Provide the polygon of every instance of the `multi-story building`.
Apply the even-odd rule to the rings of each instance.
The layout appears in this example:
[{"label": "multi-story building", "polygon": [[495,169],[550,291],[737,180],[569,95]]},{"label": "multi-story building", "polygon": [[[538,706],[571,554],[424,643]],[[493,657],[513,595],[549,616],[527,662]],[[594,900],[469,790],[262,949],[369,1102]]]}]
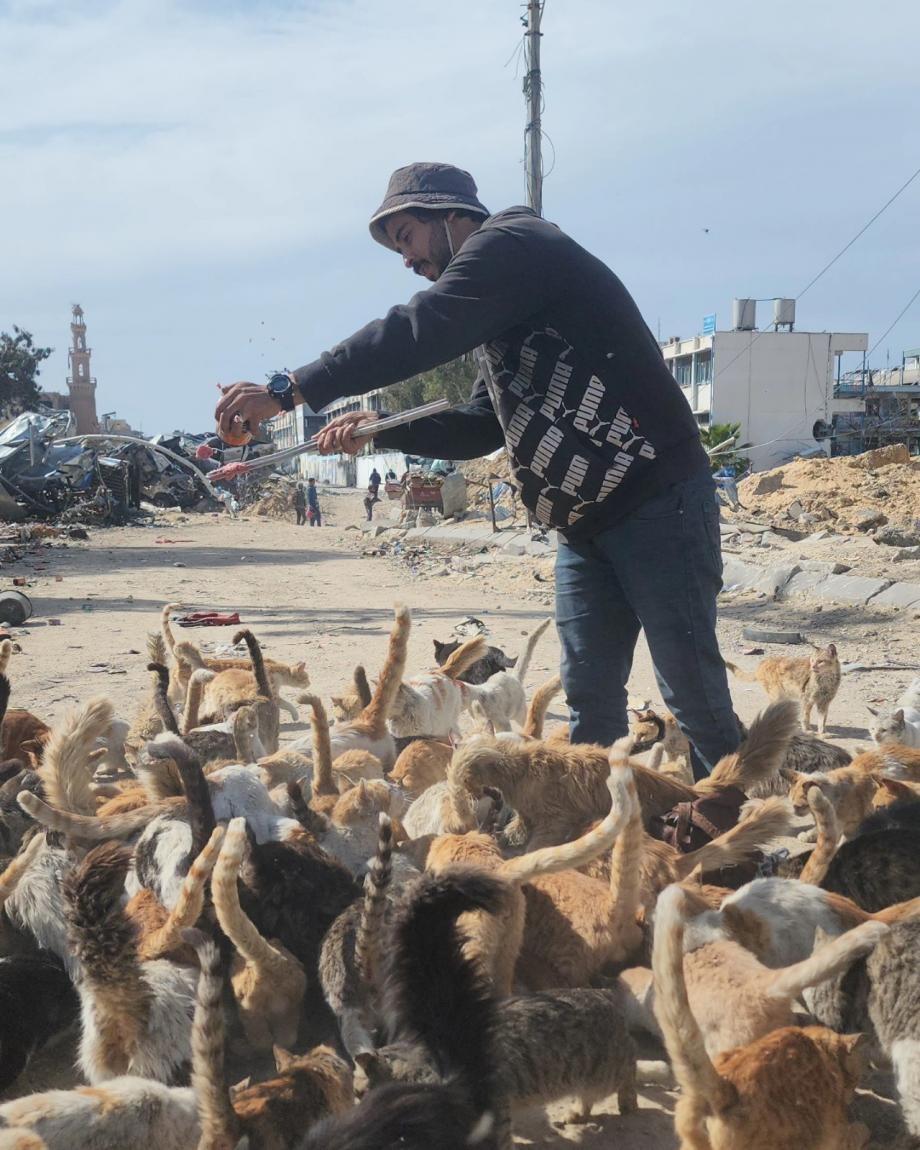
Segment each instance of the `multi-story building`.
[{"label": "multi-story building", "polygon": [[755,471],[770,468],[795,455],[818,451],[831,455],[834,415],[862,410],[861,398],[843,393],[838,385],[843,369],[843,357],[849,353],[864,353],[868,345],[868,334],[795,331],[795,300],[774,300],[773,330],[756,330],[755,300],[734,300],[732,330],[715,330],[714,316],[704,323],[704,333],[689,339],[672,338],[662,346],[663,355],[700,424],[740,423],[740,441],[753,445],[748,453]]},{"label": "multi-story building", "polygon": [[[282,412],[265,423],[273,442],[278,450],[287,449],[306,442],[316,434],[325,424],[327,416],[315,413],[306,403],[296,406],[292,412]],[[291,463],[291,470],[307,475],[306,456],[297,456]]]}]

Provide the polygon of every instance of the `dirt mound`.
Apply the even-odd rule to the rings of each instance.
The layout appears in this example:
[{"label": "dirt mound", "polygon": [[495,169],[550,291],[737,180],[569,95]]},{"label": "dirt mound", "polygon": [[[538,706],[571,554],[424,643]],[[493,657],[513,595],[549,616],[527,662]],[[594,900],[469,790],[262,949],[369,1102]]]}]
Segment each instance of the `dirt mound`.
[{"label": "dirt mound", "polygon": [[510,481],[512,477],[507,453],[503,451],[492,457],[486,457],[459,463],[458,466],[469,483],[468,496],[469,506],[480,510],[489,507],[489,498],[486,484],[491,484],[494,488],[501,480]]},{"label": "dirt mound", "polygon": [[738,484],[741,500],[747,513],[805,527],[825,523],[836,531],[847,533],[863,532],[891,523],[920,530],[920,458],[912,458],[904,445],[893,445],[850,457],[798,459],[778,468],[748,476]]}]

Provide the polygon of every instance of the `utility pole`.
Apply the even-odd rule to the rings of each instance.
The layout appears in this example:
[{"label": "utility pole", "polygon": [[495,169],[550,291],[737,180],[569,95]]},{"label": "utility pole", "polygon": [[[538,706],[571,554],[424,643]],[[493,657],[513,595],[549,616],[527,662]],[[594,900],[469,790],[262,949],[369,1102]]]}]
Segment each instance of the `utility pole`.
[{"label": "utility pole", "polygon": [[541,117],[542,89],[540,67],[540,47],[541,33],[540,28],[543,0],[528,0],[527,9],[526,55],[527,67],[523,83],[528,118],[525,133],[525,157],[528,205],[542,216],[542,155],[541,142],[542,138]]}]

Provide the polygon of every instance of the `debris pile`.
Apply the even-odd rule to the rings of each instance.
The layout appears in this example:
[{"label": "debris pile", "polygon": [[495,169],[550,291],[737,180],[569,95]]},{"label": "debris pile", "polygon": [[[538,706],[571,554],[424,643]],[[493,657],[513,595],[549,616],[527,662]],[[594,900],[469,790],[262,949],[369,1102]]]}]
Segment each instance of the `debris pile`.
[{"label": "debris pile", "polygon": [[489,490],[490,486],[496,511],[496,519],[510,522],[523,517],[523,510],[517,497],[517,490],[513,480],[507,454],[503,451],[493,456],[462,462],[460,467],[469,485],[469,507],[488,516],[490,512]]},{"label": "debris pile", "polygon": [[788,528],[799,528],[806,534],[823,527],[842,534],[871,534],[877,541],[903,547],[920,542],[920,458],[911,457],[904,445],[892,445],[849,457],[797,459],[780,467],[746,477],[738,484],[743,510],[739,515],[759,517]]}]

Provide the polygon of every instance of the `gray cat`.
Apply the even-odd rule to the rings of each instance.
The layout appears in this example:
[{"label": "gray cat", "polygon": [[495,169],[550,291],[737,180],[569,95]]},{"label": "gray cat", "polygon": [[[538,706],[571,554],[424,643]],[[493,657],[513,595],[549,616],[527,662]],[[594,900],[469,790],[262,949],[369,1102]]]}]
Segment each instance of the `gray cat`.
[{"label": "gray cat", "polygon": [[[909,919],[894,925],[866,958],[858,961],[843,975],[828,980],[805,992],[807,1006],[820,1023],[844,1033],[864,1032],[872,1034],[894,1068],[903,1116],[912,1137],[920,1137],[920,966],[916,960],[920,949],[920,920]],[[816,933],[816,944],[824,932]]]},{"label": "gray cat", "polygon": [[[587,1120],[595,1103],[616,1091],[621,1115],[633,1111],[638,1107],[636,1083],[637,1068],[635,1044],[628,1030],[621,990],[580,988],[555,990],[500,1000],[496,1010],[495,1048],[498,1091],[516,1111],[574,1095],[579,1103],[566,1121]],[[399,1040],[374,1051],[357,1054],[355,1080],[356,1093],[389,1081],[432,1083],[440,1079],[420,1046]]]}]

